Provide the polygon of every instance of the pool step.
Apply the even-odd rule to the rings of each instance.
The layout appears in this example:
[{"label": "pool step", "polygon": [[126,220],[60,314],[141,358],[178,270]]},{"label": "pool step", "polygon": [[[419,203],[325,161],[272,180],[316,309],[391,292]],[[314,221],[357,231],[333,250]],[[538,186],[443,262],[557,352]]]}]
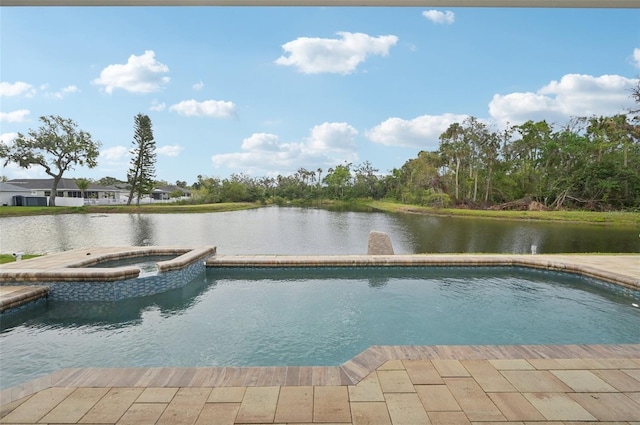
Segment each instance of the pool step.
[{"label": "pool step", "polygon": [[36,300],[47,297],[49,293],[49,286],[0,286],[0,314],[11,308],[15,308]]}]

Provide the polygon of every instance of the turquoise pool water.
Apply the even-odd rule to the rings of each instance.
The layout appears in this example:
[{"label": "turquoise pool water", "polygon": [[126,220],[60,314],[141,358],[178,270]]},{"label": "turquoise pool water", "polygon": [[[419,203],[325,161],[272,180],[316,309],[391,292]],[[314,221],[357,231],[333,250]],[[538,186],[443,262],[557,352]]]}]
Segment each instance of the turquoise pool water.
[{"label": "turquoise pool water", "polygon": [[493,344],[573,344],[640,343],[640,309],[631,306],[639,300],[611,290],[579,276],[514,268],[307,268],[303,269],[208,269],[185,287],[158,295],[112,303],[52,302],[21,312],[2,316],[0,340],[0,385],[5,388],[62,368],[71,367],[306,365],[339,365],[372,345]]}]

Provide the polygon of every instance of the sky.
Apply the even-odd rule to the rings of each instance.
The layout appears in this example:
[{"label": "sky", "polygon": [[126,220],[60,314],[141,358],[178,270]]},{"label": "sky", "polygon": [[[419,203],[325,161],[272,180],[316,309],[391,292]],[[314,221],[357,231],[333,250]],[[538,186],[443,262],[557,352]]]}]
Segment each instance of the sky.
[{"label": "sky", "polygon": [[[39,116],[56,115],[71,119],[101,144],[97,168],[78,167],[65,173],[65,177],[98,179],[109,176],[125,180],[133,144],[134,118],[139,112],[150,116],[157,149],[156,178],[172,183],[178,180],[194,183],[198,175],[225,178],[241,173],[254,177],[289,175],[301,168],[324,171],[339,164],[368,162],[383,175],[424,151],[437,150],[439,136],[451,124],[473,115],[497,130],[530,120],[546,120],[559,128],[573,116],[614,115],[631,107],[630,89],[637,84],[640,73],[640,9],[337,7],[0,7],[0,136],[3,144],[40,126]],[[11,163],[1,169],[1,175],[11,178],[48,178],[41,166],[24,170]]]}]

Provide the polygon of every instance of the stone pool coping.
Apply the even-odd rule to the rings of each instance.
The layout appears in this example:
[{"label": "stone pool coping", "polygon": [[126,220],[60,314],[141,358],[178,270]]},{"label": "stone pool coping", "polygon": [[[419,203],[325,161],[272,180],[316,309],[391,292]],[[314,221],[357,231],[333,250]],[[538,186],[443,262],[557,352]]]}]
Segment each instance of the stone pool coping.
[{"label": "stone pool coping", "polygon": [[9,263],[0,266],[0,284],[15,283],[78,282],[104,281],[109,282],[135,278],[140,275],[140,269],[134,266],[129,266],[109,268],[86,267],[102,261],[118,260],[141,256],[176,255],[176,258],[158,263],[159,272],[165,272],[181,269],[197,261],[205,259],[216,254],[216,247],[212,246],[199,247],[143,246],[134,247],[101,247],[85,248],[56,253],[17,262]]},{"label": "stone pool coping", "polygon": [[0,313],[10,309],[13,309],[38,300],[47,297],[49,293],[49,287],[45,286],[0,286]]},{"label": "stone pool coping", "polygon": [[141,247],[102,247],[86,248],[56,253],[17,262],[0,265],[0,284],[27,282],[66,281],[113,281],[136,277],[141,273],[138,268],[129,266],[117,268],[82,268],[100,261],[114,260],[146,255],[179,255],[172,260],[159,262],[159,270],[164,272],[178,269],[206,258],[206,267],[391,267],[395,266],[408,267],[415,266],[466,267],[513,266],[574,273],[616,284],[636,291],[640,291],[640,254],[543,254],[537,255],[519,254],[453,254],[369,255],[216,255],[216,246],[196,247],[146,246]]},{"label": "stone pool coping", "polygon": [[486,267],[490,266],[523,267],[545,270],[574,273],[612,283],[634,291],[640,291],[640,255],[632,254],[554,254],[532,255],[497,254],[414,254],[412,255],[314,255],[299,256],[281,255],[219,255],[211,257],[206,261],[207,267],[371,267],[410,267],[421,266],[444,267]]}]

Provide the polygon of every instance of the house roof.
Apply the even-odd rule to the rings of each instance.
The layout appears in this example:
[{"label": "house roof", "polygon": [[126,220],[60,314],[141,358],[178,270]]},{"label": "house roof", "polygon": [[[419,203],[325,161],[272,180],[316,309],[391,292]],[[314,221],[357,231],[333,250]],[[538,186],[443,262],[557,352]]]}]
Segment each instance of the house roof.
[{"label": "house roof", "polygon": [[[7,182],[13,185],[30,191],[33,190],[51,190],[53,179],[14,179]],[[59,183],[57,189],[60,190],[71,190],[78,191],[80,190],[77,185],[75,179],[67,178],[62,178]],[[93,183],[89,183],[87,190],[92,191],[123,191],[115,186],[104,186]]]},{"label": "house roof", "polygon": [[190,192],[189,190],[173,185],[168,185],[166,186],[159,186],[154,188],[153,191],[155,193],[171,193],[179,190],[180,191],[184,193],[189,194]]},{"label": "house roof", "polygon": [[31,189],[3,182],[0,182],[0,192],[31,192]]}]

